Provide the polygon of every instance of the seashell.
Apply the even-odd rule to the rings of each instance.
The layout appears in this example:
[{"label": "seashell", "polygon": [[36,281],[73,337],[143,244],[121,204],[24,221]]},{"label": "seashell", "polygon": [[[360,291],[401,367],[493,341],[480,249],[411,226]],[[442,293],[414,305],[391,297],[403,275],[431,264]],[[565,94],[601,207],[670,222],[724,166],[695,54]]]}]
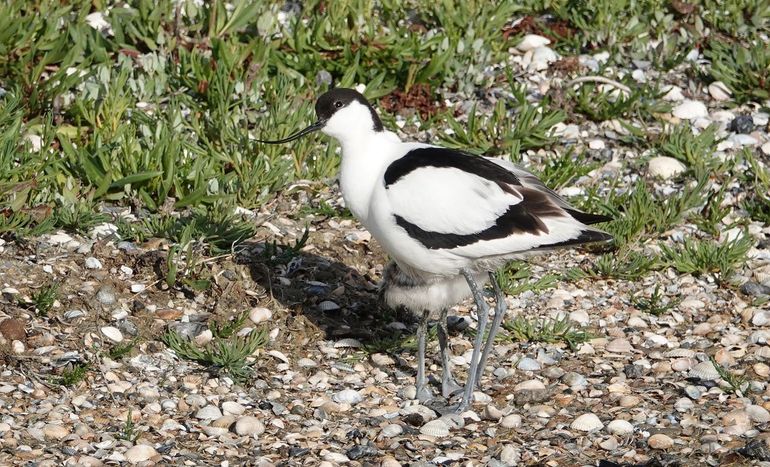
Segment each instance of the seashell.
[{"label": "seashell", "polygon": [[73,320],[80,317],[85,316],[85,312],[81,310],[70,310],[66,312],[65,312],[63,316],[65,320],[69,320],[67,321]]},{"label": "seashell", "polygon": [[123,341],[123,336],[120,330],[115,327],[110,326],[106,326],[101,328],[101,333],[114,342],[118,343]]},{"label": "seashell", "polygon": [[318,305],[318,309],[321,311],[326,312],[331,311],[335,311],[340,309],[340,306],[336,303],[332,301],[328,300],[327,300],[320,302]]},{"label": "seashell", "polygon": [[587,413],[578,417],[571,423],[570,428],[580,431],[587,432],[594,432],[602,429],[604,426],[600,419],[595,414],[591,413]]},{"label": "seashell", "polygon": [[691,358],[695,356],[696,352],[690,349],[684,348],[676,348],[664,353],[664,357],[671,358]]},{"label": "seashell", "polygon": [[444,415],[438,419],[443,421],[450,429],[460,429],[465,426],[465,422],[464,418],[460,415],[452,413]]},{"label": "seashell", "polygon": [[518,362],[517,367],[519,370],[526,371],[536,371],[541,369],[540,363],[536,360],[528,357],[524,357]]},{"label": "seashell", "polygon": [[363,400],[363,396],[358,391],[351,389],[345,389],[335,394],[332,398],[335,402],[341,403],[356,404]]},{"label": "seashell", "polygon": [[690,370],[688,374],[689,377],[709,381],[714,381],[719,380],[720,376],[713,364],[709,361],[705,361],[697,364],[693,366]]},{"label": "seashell", "polygon": [[616,419],[607,424],[607,431],[611,434],[621,436],[625,436],[633,433],[634,429],[633,425],[629,422],[625,420],[620,419]]},{"label": "seashell", "polygon": [[334,343],[334,348],[362,348],[363,344],[359,340],[352,338],[344,338]]},{"label": "seashell", "polygon": [[384,427],[380,432],[379,437],[382,438],[389,438],[400,435],[403,431],[403,427],[398,424],[389,424]]},{"label": "seashell", "polygon": [[449,435],[449,427],[443,420],[437,419],[428,422],[420,428],[420,433],[424,435],[432,436],[437,437],[445,437]]},{"label": "seashell", "polygon": [[525,52],[541,47],[545,46],[551,43],[549,39],[545,37],[533,34],[529,34],[524,36],[522,40],[516,47],[520,52]]},{"label": "seashell", "polygon": [[770,422],[770,412],[762,406],[756,405],[748,405],[745,409],[746,413],[753,422],[762,424]]},{"label": "seashell", "polygon": [[648,440],[648,446],[653,449],[657,449],[664,450],[673,447],[674,442],[670,437],[664,434],[659,433],[651,436]]},{"label": "seashell", "polygon": [[719,81],[715,81],[708,85],[708,91],[712,98],[717,101],[723,101],[731,99],[732,93],[730,90],[723,82]]},{"label": "seashell", "polygon": [[673,361],[671,365],[672,370],[679,372],[686,371],[692,368],[696,361],[692,358],[680,358]]},{"label": "seashell", "polygon": [[542,390],[546,389],[545,385],[541,381],[534,379],[524,381],[518,384],[513,388],[515,392],[523,391]]},{"label": "seashell", "polygon": [[289,360],[286,356],[286,355],[279,351],[275,350],[271,350],[267,352],[267,354],[279,360],[284,363],[289,363]]},{"label": "seashell", "polygon": [[408,407],[407,407],[401,411],[401,414],[406,417],[412,414],[417,414],[421,416],[424,421],[430,421],[436,419],[437,417],[436,413],[432,410],[422,405],[413,405]]},{"label": "seashell", "polygon": [[686,171],[686,166],[678,160],[674,158],[666,156],[658,156],[649,160],[648,165],[648,174],[652,177],[657,177],[665,180],[670,179]]},{"label": "seashell", "polygon": [[256,307],[251,310],[249,314],[249,318],[253,323],[258,324],[263,322],[268,321],[272,318],[272,312],[270,309],[263,307]]},{"label": "seashell", "polygon": [[619,406],[624,408],[628,408],[633,407],[639,404],[641,400],[638,396],[632,395],[623,395],[619,400]]},{"label": "seashell", "polygon": [[194,340],[195,344],[201,347],[207,345],[213,338],[213,332],[209,329],[207,329],[202,332],[196,336],[195,335]]},{"label": "seashell", "polygon": [[617,338],[608,343],[605,347],[605,350],[615,353],[625,353],[632,352],[633,348],[628,340],[623,338]]},{"label": "seashell", "polygon": [[691,100],[685,100],[675,108],[672,113],[675,117],[685,120],[693,120],[699,118],[704,118],[708,117],[708,109],[702,102]]}]

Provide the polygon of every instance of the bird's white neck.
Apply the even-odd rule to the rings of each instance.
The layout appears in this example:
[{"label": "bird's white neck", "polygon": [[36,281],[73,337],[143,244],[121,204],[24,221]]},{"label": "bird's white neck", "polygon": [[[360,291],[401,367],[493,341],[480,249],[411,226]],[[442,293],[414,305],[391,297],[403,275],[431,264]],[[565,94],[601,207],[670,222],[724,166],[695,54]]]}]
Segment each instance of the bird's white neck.
[{"label": "bird's white neck", "polygon": [[382,175],[387,166],[398,157],[398,146],[402,144],[400,140],[394,133],[387,131],[376,132],[372,131],[345,135],[344,137],[338,138],[342,147],[342,158],[340,172],[340,183],[343,196],[347,206],[353,214],[357,218],[366,226],[369,215],[370,203],[373,190],[378,183],[382,183]]}]

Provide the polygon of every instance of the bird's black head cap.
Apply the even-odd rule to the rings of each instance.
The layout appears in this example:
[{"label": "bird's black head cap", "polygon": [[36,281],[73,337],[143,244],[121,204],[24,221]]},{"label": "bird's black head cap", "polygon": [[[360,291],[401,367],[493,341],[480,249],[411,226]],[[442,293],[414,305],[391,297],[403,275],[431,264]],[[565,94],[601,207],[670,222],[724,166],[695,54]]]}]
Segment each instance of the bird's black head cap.
[{"label": "bird's black head cap", "polygon": [[315,108],[319,121],[327,121],[339,110],[346,107],[353,102],[356,101],[369,109],[372,118],[374,131],[383,131],[383,126],[381,121],[375,111],[365,97],[354,89],[342,88],[335,88],[325,93],[319,97],[316,103]]}]

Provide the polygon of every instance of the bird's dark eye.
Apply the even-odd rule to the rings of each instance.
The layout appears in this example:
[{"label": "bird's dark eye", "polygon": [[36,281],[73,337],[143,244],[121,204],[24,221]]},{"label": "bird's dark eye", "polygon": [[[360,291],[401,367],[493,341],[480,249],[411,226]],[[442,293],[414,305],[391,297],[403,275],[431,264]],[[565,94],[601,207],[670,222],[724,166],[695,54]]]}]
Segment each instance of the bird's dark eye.
[{"label": "bird's dark eye", "polygon": [[343,107],[343,103],[340,101],[335,101],[334,103],[334,107],[336,108],[340,108]]}]

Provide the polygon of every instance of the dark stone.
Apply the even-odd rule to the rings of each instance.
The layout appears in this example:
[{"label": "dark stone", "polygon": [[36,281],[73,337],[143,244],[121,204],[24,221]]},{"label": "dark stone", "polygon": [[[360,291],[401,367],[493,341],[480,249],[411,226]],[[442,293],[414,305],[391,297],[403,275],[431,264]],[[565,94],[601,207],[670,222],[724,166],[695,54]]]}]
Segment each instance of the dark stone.
[{"label": "dark stone", "polygon": [[625,375],[626,374],[627,378],[633,379],[642,377],[646,373],[646,369],[643,366],[630,364],[629,365],[625,365],[624,370]]},{"label": "dark stone", "polygon": [[412,413],[407,415],[403,418],[404,422],[412,426],[422,426],[424,423],[424,418],[418,413]]},{"label": "dark stone", "polygon": [[365,434],[359,430],[358,429],[354,429],[349,431],[346,435],[347,438],[352,440],[356,440],[360,439],[365,438]]},{"label": "dark stone", "polygon": [[346,454],[347,457],[352,460],[356,460],[365,457],[369,457],[376,456],[380,453],[376,448],[369,445],[357,445],[347,451]]},{"label": "dark stone", "polygon": [[770,287],[765,285],[752,282],[747,282],[740,286],[740,292],[745,295],[750,296],[756,297],[766,295],[770,295]]},{"label": "dark stone", "polygon": [[758,440],[753,440],[747,443],[745,447],[738,449],[738,452],[743,456],[760,461],[770,461],[770,442],[763,439],[756,439]]},{"label": "dark stone", "polygon": [[290,447],[288,453],[290,458],[291,457],[300,457],[305,455],[310,452],[310,449],[306,448],[294,447]]},{"label": "dark stone", "polygon": [[749,115],[739,115],[733,119],[729,125],[729,130],[733,131],[739,134],[747,134],[751,132],[754,128],[753,118]]}]

